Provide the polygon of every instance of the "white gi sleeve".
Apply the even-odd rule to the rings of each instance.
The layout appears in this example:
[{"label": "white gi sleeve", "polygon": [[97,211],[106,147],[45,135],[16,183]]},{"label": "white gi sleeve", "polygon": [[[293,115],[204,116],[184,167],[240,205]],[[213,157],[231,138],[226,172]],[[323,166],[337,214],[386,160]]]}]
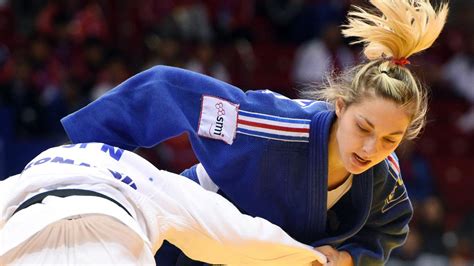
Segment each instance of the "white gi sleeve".
[{"label": "white gi sleeve", "polygon": [[160,205],[163,216],[159,218],[164,224],[162,233],[164,238],[182,250],[185,254],[191,258],[209,263],[237,265],[243,264],[260,265],[309,265],[314,261],[318,261],[322,264],[326,263],[326,257],[311,247],[296,241],[287,234],[279,227],[263,219],[242,214],[237,208],[224,198],[215,193],[206,191],[197,184],[184,177],[164,171],[160,171],[160,176],[156,178],[155,183],[160,191],[164,192],[156,203]]}]

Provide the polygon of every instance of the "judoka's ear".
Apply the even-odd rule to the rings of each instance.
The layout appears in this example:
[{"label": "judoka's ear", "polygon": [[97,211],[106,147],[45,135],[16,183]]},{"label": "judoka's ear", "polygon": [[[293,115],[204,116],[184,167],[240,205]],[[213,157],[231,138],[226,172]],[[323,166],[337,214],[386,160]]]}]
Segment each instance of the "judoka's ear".
[{"label": "judoka's ear", "polygon": [[336,116],[338,117],[342,116],[341,115],[345,110],[346,105],[342,98],[338,98],[337,100],[336,98],[335,107]]}]

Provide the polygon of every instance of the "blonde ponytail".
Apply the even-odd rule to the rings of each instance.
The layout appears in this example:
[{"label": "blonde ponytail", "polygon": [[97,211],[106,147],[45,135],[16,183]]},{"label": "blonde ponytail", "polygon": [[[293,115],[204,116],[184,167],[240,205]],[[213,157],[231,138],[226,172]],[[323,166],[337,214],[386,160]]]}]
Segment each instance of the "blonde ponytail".
[{"label": "blonde ponytail", "polygon": [[439,35],[445,23],[448,12],[448,7],[446,3],[441,5],[436,11],[428,0],[370,0],[370,3],[375,6],[381,15],[378,15],[374,12],[369,12],[359,7],[355,7],[355,10],[348,13],[349,20],[349,24],[343,26],[342,34],[347,37],[355,37],[360,39],[353,43],[365,43],[364,53],[368,59],[372,60],[381,58],[385,56],[397,59],[406,59],[416,53],[424,50],[430,47]]},{"label": "blonde ponytail", "polygon": [[334,103],[338,99],[342,99],[347,106],[363,101],[366,97],[376,96],[391,100],[400,105],[406,107],[407,112],[411,119],[411,123],[405,135],[405,139],[413,139],[420,133],[426,121],[427,105],[427,91],[404,65],[408,63],[408,57],[430,47],[439,35],[445,23],[448,11],[448,4],[442,4],[436,11],[431,5],[429,0],[369,0],[377,10],[369,12],[359,7],[354,7],[354,11],[348,13],[348,25],[344,25],[342,31],[345,36],[359,38],[353,43],[365,43],[364,53],[370,61],[355,67],[339,76],[329,76],[326,85],[320,90],[303,91],[303,97],[324,100]]}]

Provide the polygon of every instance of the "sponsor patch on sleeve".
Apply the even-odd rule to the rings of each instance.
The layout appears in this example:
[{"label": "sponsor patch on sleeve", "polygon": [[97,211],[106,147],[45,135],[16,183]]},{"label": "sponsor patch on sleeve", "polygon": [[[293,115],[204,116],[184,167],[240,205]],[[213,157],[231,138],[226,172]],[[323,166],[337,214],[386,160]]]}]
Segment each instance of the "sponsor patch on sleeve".
[{"label": "sponsor patch on sleeve", "polygon": [[232,144],[236,134],[238,112],[239,108],[239,105],[217,97],[209,96],[202,96],[202,103],[200,116],[198,130],[198,135],[204,137],[221,140],[228,144]]}]

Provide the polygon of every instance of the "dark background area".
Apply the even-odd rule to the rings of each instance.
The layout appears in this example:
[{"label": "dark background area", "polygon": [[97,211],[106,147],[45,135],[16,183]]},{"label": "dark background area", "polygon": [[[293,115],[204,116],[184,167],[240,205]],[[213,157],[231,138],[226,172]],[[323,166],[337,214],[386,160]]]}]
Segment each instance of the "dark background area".
[{"label": "dark background area", "polygon": [[[63,1],[59,0],[2,0],[0,7],[0,179],[19,173],[27,162],[44,149],[68,141],[58,119],[82,107],[134,74],[156,64],[162,64],[190,69],[224,80],[243,89],[270,89],[292,98],[297,97],[297,90],[314,82],[320,82],[326,73],[340,71],[363,61],[361,47],[349,45],[340,35],[338,26],[343,23],[350,4],[366,5],[366,1],[330,0],[138,0],[131,1],[115,0]],[[438,41],[427,51],[412,58],[409,67],[431,90],[430,108],[426,130],[416,141],[403,144],[398,151],[405,183],[415,207],[415,214],[411,227],[411,233],[405,245],[394,252],[389,265],[472,265],[474,256],[474,0],[453,0],[448,23]],[[180,136],[150,149],[141,149],[136,151],[161,169],[179,172],[197,162],[185,136]]]}]

